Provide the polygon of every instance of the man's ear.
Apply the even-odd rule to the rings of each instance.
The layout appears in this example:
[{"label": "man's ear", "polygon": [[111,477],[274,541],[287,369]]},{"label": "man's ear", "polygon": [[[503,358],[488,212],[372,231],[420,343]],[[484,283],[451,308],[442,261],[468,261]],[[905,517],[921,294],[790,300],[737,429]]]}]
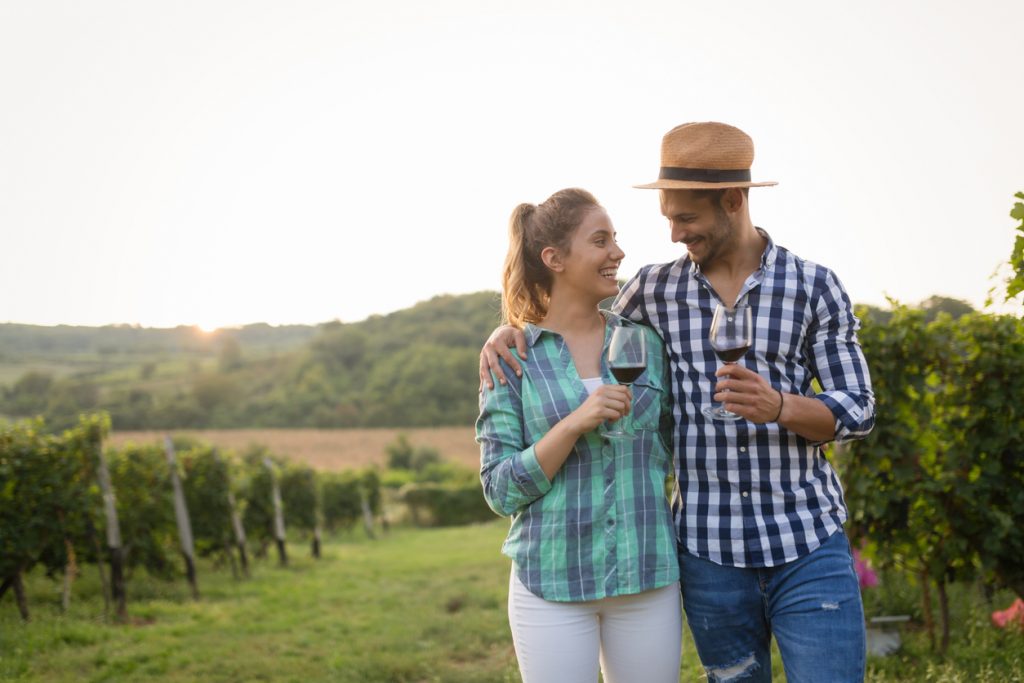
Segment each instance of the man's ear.
[{"label": "man's ear", "polygon": [[554,247],[545,247],[540,254],[540,258],[547,268],[553,272],[561,272],[564,268],[564,263],[560,251]]},{"label": "man's ear", "polygon": [[734,213],[740,210],[744,203],[746,198],[741,188],[732,187],[725,190],[724,194],[720,197],[721,207],[728,213]]}]

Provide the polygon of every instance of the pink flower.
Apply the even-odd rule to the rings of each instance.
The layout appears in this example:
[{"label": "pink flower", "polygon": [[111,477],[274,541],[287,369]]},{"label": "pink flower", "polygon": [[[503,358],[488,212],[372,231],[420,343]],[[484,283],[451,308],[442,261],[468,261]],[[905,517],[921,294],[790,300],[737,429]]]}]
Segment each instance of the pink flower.
[{"label": "pink flower", "polygon": [[855,569],[859,580],[859,584],[861,589],[877,586],[879,582],[878,576],[867,560],[863,558],[858,550],[854,549],[853,553]]},{"label": "pink flower", "polygon": [[1005,628],[1011,625],[1016,625],[1024,627],[1024,600],[1017,598],[1007,609],[993,612],[991,618],[994,625],[1000,628]]}]

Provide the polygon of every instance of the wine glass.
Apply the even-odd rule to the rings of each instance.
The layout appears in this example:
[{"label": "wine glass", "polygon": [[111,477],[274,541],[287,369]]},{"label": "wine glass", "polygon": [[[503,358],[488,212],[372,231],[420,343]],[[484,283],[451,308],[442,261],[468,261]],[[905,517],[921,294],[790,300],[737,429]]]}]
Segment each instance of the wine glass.
[{"label": "wine glass", "polygon": [[[607,363],[611,372],[619,384],[630,385],[641,375],[646,366],[646,352],[645,337],[641,328],[629,326],[619,326],[614,329],[609,343]],[[625,438],[630,438],[634,436],[617,425],[605,432],[606,436]]]},{"label": "wine glass", "polygon": [[[719,303],[715,310],[709,332],[709,341],[719,360],[728,365],[735,364],[749,349],[752,344],[753,330],[751,308],[746,305],[736,305],[733,309]],[[702,413],[708,418],[725,421],[732,421],[743,419],[738,415],[727,410],[720,404],[703,407]]]}]

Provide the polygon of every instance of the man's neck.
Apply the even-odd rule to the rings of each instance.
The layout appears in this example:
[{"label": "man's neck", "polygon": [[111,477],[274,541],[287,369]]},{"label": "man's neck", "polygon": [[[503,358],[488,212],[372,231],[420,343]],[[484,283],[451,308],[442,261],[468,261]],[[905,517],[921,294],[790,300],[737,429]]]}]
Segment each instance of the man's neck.
[{"label": "man's neck", "polygon": [[742,281],[753,272],[759,268],[761,259],[767,244],[767,239],[748,221],[744,225],[736,227],[734,240],[711,262],[701,266],[702,271],[706,276]]},{"label": "man's neck", "polygon": [[702,272],[725,303],[731,305],[735,302],[746,279],[759,268],[764,251],[767,246],[767,240],[749,221],[741,226],[737,226],[735,240],[710,263],[701,265]]}]

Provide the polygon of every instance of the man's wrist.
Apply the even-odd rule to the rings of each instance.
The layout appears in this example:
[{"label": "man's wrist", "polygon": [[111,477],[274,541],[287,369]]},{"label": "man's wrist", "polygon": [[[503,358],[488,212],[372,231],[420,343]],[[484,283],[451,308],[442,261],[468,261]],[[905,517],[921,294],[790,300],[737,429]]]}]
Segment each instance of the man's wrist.
[{"label": "man's wrist", "polygon": [[785,404],[784,395],[781,391],[781,389],[776,389],[779,399],[779,405],[778,410],[775,416],[770,422],[779,422],[782,415]]}]

